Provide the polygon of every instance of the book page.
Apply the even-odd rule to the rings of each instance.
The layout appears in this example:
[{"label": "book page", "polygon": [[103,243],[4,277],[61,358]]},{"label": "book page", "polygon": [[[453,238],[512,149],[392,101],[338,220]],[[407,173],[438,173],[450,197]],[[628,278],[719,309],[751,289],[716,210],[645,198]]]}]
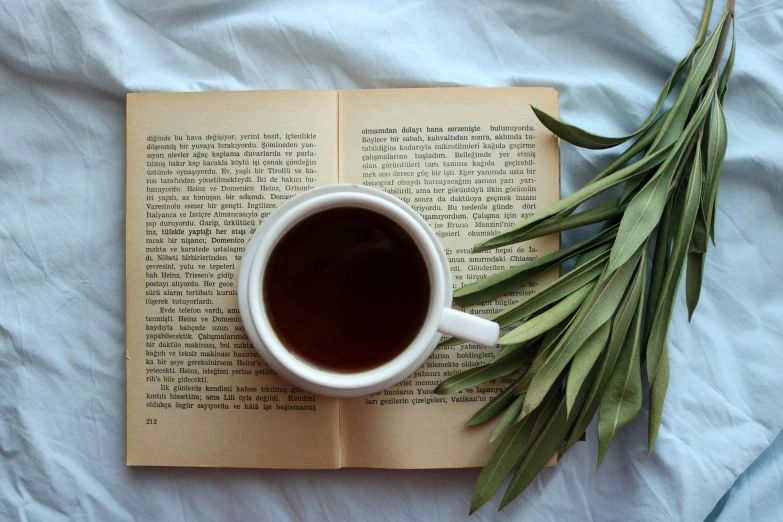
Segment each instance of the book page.
[{"label": "book page", "polygon": [[126,262],[127,344],[127,461],[129,465],[300,468],[339,468],[338,401],[309,394],[279,378],[263,361],[243,333],[235,286],[244,247],[253,231],[278,206],[300,192],[337,181],[337,93],[328,91],[268,91],[252,92],[127,95],[127,187]]},{"label": "book page", "polygon": [[[558,234],[479,254],[469,253],[474,243],[489,238],[559,199],[559,158],[557,138],[537,121],[530,104],[556,115],[558,111],[557,92],[550,88],[476,89],[472,88],[341,91],[339,96],[340,182],[362,184],[382,189],[408,203],[427,220],[443,243],[453,272],[455,288],[560,248]],[[508,376],[447,397],[431,393],[441,380],[491,359],[497,349],[466,344],[438,349],[418,371],[397,385],[374,395],[341,402],[342,466],[359,467],[412,468],[482,467],[495,449],[489,442],[495,421],[471,429],[462,426],[469,417],[516,376]],[[508,296],[472,308],[473,312],[488,316],[555,279],[558,273],[556,269]]]}]

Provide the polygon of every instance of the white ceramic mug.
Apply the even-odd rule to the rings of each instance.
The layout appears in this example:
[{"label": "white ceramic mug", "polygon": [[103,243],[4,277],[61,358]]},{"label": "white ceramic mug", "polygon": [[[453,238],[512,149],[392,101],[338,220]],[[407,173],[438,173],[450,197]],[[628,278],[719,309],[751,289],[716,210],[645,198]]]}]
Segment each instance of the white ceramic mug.
[{"label": "white ceramic mug", "polygon": [[[495,346],[499,333],[499,324],[451,308],[452,297],[451,272],[446,255],[436,235],[423,218],[402,201],[380,190],[360,185],[341,184],[321,187],[292,198],[272,213],[250,239],[241,263],[237,287],[241,317],[248,337],[264,359],[275,371],[290,382],[317,394],[339,397],[361,396],[384,389],[408,377],[429,357],[443,334],[452,336],[486,346]],[[417,336],[397,357],[382,365],[357,373],[342,373],[320,368],[296,356],[282,344],[272,327],[266,313],[263,297],[263,276],[270,254],[278,241],[292,226],[309,216],[328,209],[345,207],[362,208],[376,212],[391,219],[409,233],[421,251],[429,273],[431,293],[427,316]]]}]

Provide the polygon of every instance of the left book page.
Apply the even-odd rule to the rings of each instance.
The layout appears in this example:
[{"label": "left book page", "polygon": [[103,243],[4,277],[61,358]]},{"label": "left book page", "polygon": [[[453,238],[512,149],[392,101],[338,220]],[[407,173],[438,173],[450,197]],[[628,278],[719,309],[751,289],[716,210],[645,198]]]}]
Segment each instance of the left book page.
[{"label": "left book page", "polygon": [[128,94],[127,101],[126,272],[127,455],[128,465],[299,468],[336,468],[340,466],[339,405],[336,399],[313,396],[279,378],[262,360],[243,333],[235,288],[242,253],[251,234],[276,207],[300,192],[337,181],[337,91],[264,91],[260,92]]}]

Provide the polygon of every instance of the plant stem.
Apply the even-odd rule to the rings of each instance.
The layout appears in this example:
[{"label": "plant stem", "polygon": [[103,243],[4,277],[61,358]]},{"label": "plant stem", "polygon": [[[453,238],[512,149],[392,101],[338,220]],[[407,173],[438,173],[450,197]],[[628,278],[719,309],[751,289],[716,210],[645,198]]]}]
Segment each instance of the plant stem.
[{"label": "plant stem", "polygon": [[725,48],[726,46],[728,34],[734,14],[735,0],[727,0],[726,10],[730,13],[729,14],[723,27],[718,44],[718,47],[712,65],[712,74],[717,77]]},{"label": "plant stem", "polygon": [[714,0],[707,0],[705,4],[704,10],[699,31],[697,38],[696,45],[699,46],[705,41],[707,33],[709,22],[711,16]]}]

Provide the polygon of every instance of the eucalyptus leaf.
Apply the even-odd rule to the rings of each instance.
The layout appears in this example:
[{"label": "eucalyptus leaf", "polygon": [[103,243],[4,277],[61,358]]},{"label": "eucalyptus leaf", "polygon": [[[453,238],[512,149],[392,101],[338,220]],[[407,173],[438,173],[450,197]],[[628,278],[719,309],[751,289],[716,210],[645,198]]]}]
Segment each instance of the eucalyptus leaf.
[{"label": "eucalyptus leaf", "polygon": [[693,252],[702,253],[706,253],[708,244],[708,229],[705,216],[702,211],[704,207],[700,207],[696,215],[696,220],[694,224],[694,229],[692,235],[692,248]]},{"label": "eucalyptus leaf", "polygon": [[636,194],[638,188],[649,180],[648,176],[637,176],[627,181],[623,188],[623,190],[619,199],[620,204],[627,205],[629,199]]},{"label": "eucalyptus leaf", "polygon": [[654,315],[654,310],[656,309],[667,268],[671,243],[670,238],[673,207],[673,201],[670,199],[665,208],[660,222],[658,228],[654,253],[649,287],[648,306],[648,312],[645,318],[645,339],[650,329]]},{"label": "eucalyptus leaf", "polygon": [[[681,223],[682,220],[685,213],[685,202],[686,186],[680,186],[674,194],[672,212],[674,223]],[[672,243],[676,234],[676,230],[672,230],[670,233],[670,239]]]},{"label": "eucalyptus leaf", "polygon": [[647,367],[650,384],[654,381],[662,357],[663,349],[673,310],[674,301],[691,240],[700,198],[702,178],[701,165],[701,148],[695,148],[696,159],[688,181],[687,190],[684,197],[685,207],[675,238],[671,258],[669,262],[658,302],[657,302],[646,350],[647,358]]},{"label": "eucalyptus leaf", "polygon": [[706,227],[714,241],[715,236],[714,231],[715,208],[717,199],[718,187],[723,164],[727,147],[727,128],[720,99],[715,97],[712,118],[710,124],[709,134],[710,138],[707,146],[706,157],[705,178],[709,184],[707,190],[703,190],[702,210],[706,217]]},{"label": "eucalyptus leaf", "polygon": [[690,140],[686,147],[683,149],[683,153],[678,159],[675,171],[675,175],[673,180],[669,187],[669,195],[676,193],[683,185],[681,182],[691,171],[693,167],[694,157],[693,153],[698,141],[700,141],[702,135],[702,131],[700,128],[698,136]]},{"label": "eucalyptus leaf", "polygon": [[648,427],[648,454],[652,453],[653,448],[658,435],[659,430],[662,419],[662,412],[669,381],[670,368],[669,366],[668,345],[664,342],[663,348],[660,359],[659,370],[651,382]]},{"label": "eucalyptus leaf", "polygon": [[704,154],[705,160],[705,182],[703,188],[702,206],[703,210],[707,215],[707,208],[711,199],[713,183],[721,169],[724,160],[727,147],[727,128],[720,100],[716,92],[713,99],[712,114],[711,113],[710,124],[707,132],[706,149]]},{"label": "eucalyptus leaf", "polygon": [[686,274],[686,301],[688,309],[688,316],[690,322],[694,312],[699,300],[701,290],[704,267],[706,256],[704,252],[693,252],[688,254]]},{"label": "eucalyptus leaf", "polygon": [[667,110],[646,130],[642,136],[638,138],[635,142],[595,177],[589,182],[591,183],[607,176],[615,172],[635,156],[644,151],[650,146],[663,126],[663,124],[668,116],[670,110]]},{"label": "eucalyptus leaf", "polygon": [[490,442],[494,442],[498,438],[504,434],[513,425],[517,418],[519,413],[521,410],[524,399],[524,394],[518,396],[509,406],[498,421],[498,422],[490,438]]},{"label": "eucalyptus leaf", "polygon": [[680,139],[689,121],[692,106],[697,98],[702,81],[709,72],[716,53],[723,26],[728,16],[728,12],[725,12],[709,37],[696,53],[693,59],[693,63],[689,71],[682,88],[661,131],[650,149],[654,151],[672,144]]},{"label": "eucalyptus leaf", "polygon": [[461,288],[454,292],[454,301],[461,306],[466,306],[487,301],[501,295],[518,288],[523,284],[535,278],[568,259],[585,252],[612,239],[616,233],[616,229],[605,230],[600,234],[563,249],[544,255],[515,267],[498,272]]},{"label": "eucalyptus leaf", "polygon": [[575,316],[574,314],[548,331],[544,337],[530,366],[517,385],[514,390],[514,394],[521,394],[526,393],[532,379],[543,365],[548,358],[558,341],[569,327]]},{"label": "eucalyptus leaf", "polygon": [[[456,304],[463,307],[470,306],[475,304],[487,302],[497,297],[520,288],[526,283],[539,277],[566,260],[560,257],[562,251],[556,251],[550,254],[522,264],[493,274],[468,285],[462,287],[455,291],[453,299]],[[535,266],[528,266],[529,264],[543,259],[548,258]]]},{"label": "eucalyptus leaf", "polygon": [[517,352],[517,351],[530,348],[536,345],[536,341],[541,340],[541,336],[539,336],[522,342],[503,345],[498,353],[495,354],[493,360],[500,359]]},{"label": "eucalyptus leaf", "polygon": [[611,252],[608,271],[612,272],[625,263],[628,259],[650,235],[660,219],[668,196],[669,186],[676,170],[679,159],[678,151],[686,150],[697,129],[708,113],[710,103],[707,99],[714,91],[714,84],[690,121],[674,152],[669,156],[659,170],[631,201],[622,218],[615,243]]},{"label": "eucalyptus leaf", "polygon": [[[597,258],[605,256],[611,248],[611,243],[607,242],[608,243],[602,243],[595,247],[583,253],[578,256],[574,265],[567,275],[569,275],[572,271],[577,270],[597,259]],[[609,221],[604,225],[605,227],[599,233],[599,234],[611,229],[612,230],[616,230],[616,223],[608,226]]]},{"label": "eucalyptus leaf", "polygon": [[518,383],[522,380],[523,376],[519,376],[516,380],[499,393],[477,411],[465,424],[465,426],[474,426],[482,424],[494,418],[502,412],[515,398],[514,392]]},{"label": "eucalyptus leaf", "polygon": [[[563,395],[559,400],[555,409],[531,444],[512,479],[505,493],[500,505],[500,510],[504,507],[521,493],[535,478],[562,446],[563,441],[573,422],[568,419],[567,412],[566,399]],[[585,399],[589,386],[583,386],[575,402],[575,408],[580,408]]]},{"label": "eucalyptus leaf", "polygon": [[451,377],[442,382],[435,388],[434,393],[444,395],[456,393],[470,387],[507,375],[520,368],[530,357],[524,352],[518,352],[502,359],[492,361],[483,365],[469,369]]},{"label": "eucalyptus leaf", "polygon": [[597,469],[599,469],[609,447],[619,431],[631,421],[641,409],[643,389],[640,367],[641,360],[640,356],[643,331],[642,327],[645,301],[644,296],[644,287],[647,277],[647,263],[645,255],[639,269],[638,280],[641,286],[641,290],[636,297],[636,306],[628,334],[616,365],[612,372],[600,402],[598,430],[599,450]]},{"label": "eucalyptus leaf", "polygon": [[[573,428],[567,439],[564,452],[574,445],[585,432],[596,412],[624,342],[639,300],[644,298],[644,286],[646,282],[646,271],[637,269],[629,289],[619,306],[613,320],[611,332],[608,344],[600,360],[594,381],[588,393],[584,407],[580,410]],[[640,264],[646,264],[648,258],[645,251],[640,258]]]},{"label": "eucalyptus leaf", "polygon": [[675,163],[667,161],[664,167],[650,179],[646,185],[634,196],[623,216],[617,238],[611,252],[608,271],[613,271],[627,262],[628,258],[636,251],[641,243],[647,239],[659,221],[668,196],[668,188],[675,171]]},{"label": "eucalyptus leaf", "polygon": [[[498,323],[501,328],[527,318],[539,311],[550,306],[598,277],[604,269],[603,265],[608,258],[609,244],[604,243],[581,254],[572,270],[536,292],[505,308],[488,319]],[[458,338],[447,338],[437,346],[445,347],[463,344],[469,342]],[[508,353],[505,347],[501,352]]]},{"label": "eucalyptus leaf", "polygon": [[541,369],[533,378],[523,408],[523,414],[528,413],[538,406],[547,392],[576,352],[591,334],[612,317],[623,296],[641,254],[641,248],[627,263],[601,281],[594,289],[588,299],[578,313],[574,321]]},{"label": "eucalyptus leaf", "polygon": [[470,509],[470,515],[485,504],[498,490],[513,467],[522,455],[528,444],[539,416],[534,414],[523,421],[515,424],[505,436],[485,467],[481,471],[473,492]]},{"label": "eucalyptus leaf", "polygon": [[624,212],[626,205],[619,202],[619,198],[613,199],[576,214],[570,214],[563,217],[556,216],[530,229],[525,233],[517,237],[517,241],[526,241],[551,234],[584,226],[598,222],[604,221],[620,215]]},{"label": "eucalyptus leaf", "polygon": [[584,202],[618,184],[632,177],[642,175],[662,163],[668,157],[670,145],[599,180],[589,184],[577,191],[553,204],[513,227],[490,239],[475,245],[472,251],[479,252],[518,242],[518,237],[522,237],[531,228],[544,220],[565,212],[571,212]]},{"label": "eucalyptus leaf", "polygon": [[532,106],[532,108],[539,120],[551,131],[562,139],[577,146],[590,149],[604,149],[618,145],[643,132],[657,116],[671,91],[677,83],[682,73],[690,62],[695,50],[695,45],[684,59],[677,64],[664,85],[652,110],[649,115],[635,131],[627,135],[619,137],[607,137],[598,135],[562,121]]},{"label": "eucalyptus leaf", "polygon": [[555,303],[598,278],[603,271],[605,263],[608,258],[608,247],[605,253],[584,265],[573,269],[537,292],[507,307],[489,318],[496,322],[502,327],[504,327],[526,318],[545,307]]},{"label": "eucalyptus leaf", "polygon": [[590,283],[577,290],[554,306],[550,309],[540,315],[534,317],[524,323],[501,337],[498,341],[499,345],[523,342],[533,338],[544,333],[561,322],[577,309],[587,298],[593,290],[595,283]]},{"label": "eucalyptus leaf", "polygon": [[567,414],[570,419],[577,396],[583,385],[585,380],[594,367],[608,340],[611,327],[611,321],[608,321],[601,326],[586,340],[584,344],[577,352],[572,360],[568,375],[566,388],[567,408]]},{"label": "eucalyptus leaf", "polygon": [[731,17],[732,29],[732,43],[730,53],[726,64],[720,78],[718,88],[718,96],[721,103],[723,103],[728,89],[728,84],[733,68],[736,46],[736,30],[734,16]]}]

